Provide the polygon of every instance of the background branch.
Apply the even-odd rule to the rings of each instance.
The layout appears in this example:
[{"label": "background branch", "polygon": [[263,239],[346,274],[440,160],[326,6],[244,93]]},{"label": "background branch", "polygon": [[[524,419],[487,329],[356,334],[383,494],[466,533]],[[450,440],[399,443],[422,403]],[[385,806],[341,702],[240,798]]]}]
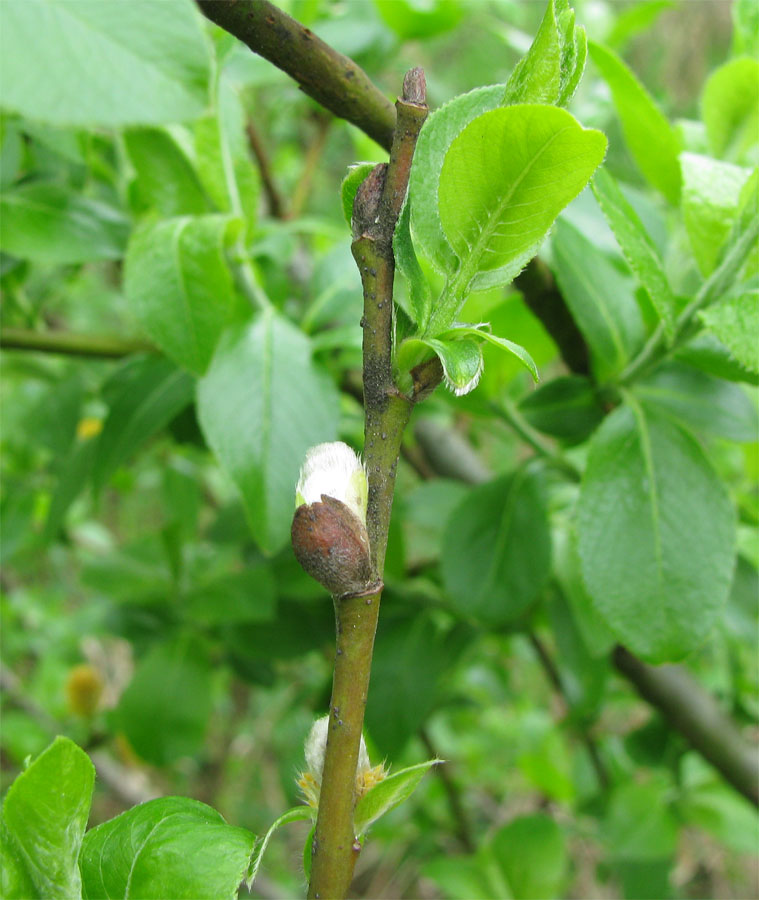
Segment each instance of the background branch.
[{"label": "background branch", "polygon": [[266,0],[196,0],[204,15],[292,77],[304,92],[334,114],[354,124],[387,150],[391,149],[396,115],[393,105],[353,61],[333,49],[305,27]]},{"label": "background branch", "polygon": [[99,358],[115,359],[141,352],[157,352],[155,347],[146,341],[135,339],[131,340],[113,336],[76,334],[68,332],[50,331],[46,332],[15,328],[3,328],[0,332],[0,348]]}]

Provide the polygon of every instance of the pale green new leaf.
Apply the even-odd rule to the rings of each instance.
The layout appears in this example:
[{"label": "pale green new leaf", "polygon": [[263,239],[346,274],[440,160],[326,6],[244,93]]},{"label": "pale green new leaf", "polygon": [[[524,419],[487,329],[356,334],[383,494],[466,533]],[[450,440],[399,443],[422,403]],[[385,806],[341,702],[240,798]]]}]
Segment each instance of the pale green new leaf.
[{"label": "pale green new leaf", "polygon": [[3,106],[31,119],[62,125],[118,127],[124,125],[159,124],[187,121],[201,114],[207,103],[211,64],[210,46],[203,29],[201,19],[191,0],[131,0],[121,3],[86,0],[27,0],[3,3],[3,21],[0,30],[0,81],[3,85]]},{"label": "pale green new leaf", "polygon": [[479,342],[469,339],[444,340],[433,338],[409,338],[403,342],[400,353],[411,355],[426,348],[433,350],[442,364],[446,386],[458,396],[462,396],[472,391],[477,386],[483,370],[483,358]]},{"label": "pale green new leaf", "polygon": [[353,206],[356,194],[360,185],[371,172],[377,164],[369,162],[360,162],[349,167],[348,173],[343,180],[341,184],[341,200],[343,212],[346,222],[350,226],[352,222]]},{"label": "pale green new leaf", "polygon": [[207,373],[198,383],[198,413],[201,427],[212,450],[239,488],[253,535],[260,547],[268,553],[278,550],[288,541],[293,511],[295,485],[305,453],[312,445],[336,439],[339,413],[339,399],[333,383],[311,360],[312,347],[305,334],[273,310],[266,310],[250,323],[230,329],[222,339]]},{"label": "pale green new leaf", "polygon": [[432,297],[429,284],[423,273],[415,252],[410,232],[410,205],[406,201],[396,224],[393,241],[393,249],[396,267],[403,275],[408,285],[411,308],[411,313],[416,323],[418,332],[423,333],[428,323],[432,310]]},{"label": "pale green new leaf", "polygon": [[561,210],[582,191],[605,154],[606,140],[601,132],[584,129],[568,112],[554,107],[524,105],[501,108],[484,114],[472,121],[451,144],[440,175],[439,194],[440,219],[445,234],[460,262],[435,313],[429,330],[436,334],[450,327],[469,290],[510,282],[532,256]]},{"label": "pale green new leaf", "polygon": [[532,376],[536,383],[539,379],[537,367],[530,355],[524,347],[492,333],[488,324],[472,325],[460,324],[439,336],[443,339],[459,339],[462,335],[478,337],[510,353],[519,359]]},{"label": "pale green new leaf", "polygon": [[664,325],[666,335],[671,339],[674,334],[674,320],[677,309],[677,301],[670,287],[657,250],[644,225],[616,182],[606,169],[601,169],[595,175],[592,185],[593,191],[628,263],[649,296]]},{"label": "pale green new leaf", "polygon": [[200,897],[234,900],[247,873],[255,836],[246,829],[229,825],[217,811],[196,800],[183,797],[164,797],[141,804],[89,831],[85,837],[80,861],[84,900],[129,900],[139,898],[163,898],[167,900],[195,900]]},{"label": "pale green new leaf", "polygon": [[705,156],[691,153],[682,153],[680,157],[683,177],[682,204],[684,221],[696,261],[702,274],[707,277],[717,265],[721,251],[737,213],[742,190],[750,176],[751,170]]},{"label": "pale green new leaf", "polygon": [[264,836],[257,844],[253,853],[246,882],[249,887],[253,884],[257,875],[265,852],[269,842],[275,831],[281,826],[292,822],[312,819],[317,812],[309,806],[299,806],[290,809],[274,821]]},{"label": "pale green new leaf", "polygon": [[728,596],[735,557],[735,526],[732,505],[726,491],[694,438],[655,410],[643,408],[632,398],[608,417],[593,437],[578,504],[578,547],[584,581],[594,605],[623,644],[653,664],[678,660],[698,647],[705,640]]},{"label": "pale green new leaf", "polygon": [[759,60],[747,57],[742,57],[730,61],[713,72],[706,83],[701,100],[702,114],[711,147],[716,156],[728,155],[740,161],[744,153],[759,140]]},{"label": "pale green new leaf", "polygon": [[729,349],[736,360],[749,371],[759,374],[759,307],[759,291],[753,290],[737,296],[728,297],[713,305],[700,313],[700,317],[708,329],[714,333]]},{"label": "pale green new leaf", "polygon": [[8,900],[71,900],[82,896],[82,884],[78,864],[79,853],[88,819],[96,771],[86,754],[66,737],[57,737],[53,743],[16,778],[6,795],[0,816],[0,859],[2,866],[0,877],[0,895]]},{"label": "pale green new leaf", "polygon": [[478,115],[502,106],[505,85],[493,85],[479,88],[455,98],[431,114],[425,122],[416,145],[409,179],[408,198],[411,209],[411,228],[415,244],[423,255],[441,272],[449,274],[455,270],[457,263],[456,255],[447,240],[442,228],[438,208],[438,183],[446,154],[454,138]]},{"label": "pale green new leaf", "polygon": [[375,821],[410,797],[424,776],[432,766],[442,763],[440,759],[433,759],[401,770],[392,774],[372,787],[357,803],[354,814],[354,828],[358,837],[364,835]]},{"label": "pale green new leaf", "polygon": [[591,58],[609,87],[620,119],[626,142],[635,161],[646,179],[664,195],[671,204],[678,204],[680,192],[680,170],[678,156],[681,148],[677,134],[650,95],[633,73],[617,55],[602,45],[590,41],[589,47]]},{"label": "pale green new leaf", "polygon": [[584,28],[575,28],[574,11],[569,7],[568,0],[550,0],[537,34],[530,48],[514,69],[506,85],[502,106],[523,103],[536,103],[563,106],[568,103],[575,91],[583,72],[587,48]]},{"label": "pale green new leaf", "polygon": [[140,322],[152,339],[178,364],[197,374],[205,372],[219,338],[229,318],[234,296],[232,277],[225,258],[225,249],[237,221],[226,216],[210,215],[199,217],[185,217],[147,223],[137,230],[130,241],[125,264],[125,290]]}]

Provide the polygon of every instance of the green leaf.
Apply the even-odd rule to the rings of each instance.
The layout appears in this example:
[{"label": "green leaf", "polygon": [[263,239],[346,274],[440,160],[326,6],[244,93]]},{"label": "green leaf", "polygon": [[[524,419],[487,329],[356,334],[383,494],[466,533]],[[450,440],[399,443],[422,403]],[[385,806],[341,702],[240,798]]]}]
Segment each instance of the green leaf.
[{"label": "green leaf", "polygon": [[616,182],[606,169],[601,169],[595,175],[592,185],[594,194],[617,240],[625,258],[641,284],[647,292],[664,326],[666,334],[670,340],[674,334],[674,319],[677,309],[677,301],[669,285],[660,257],[652,239],[635,211]]},{"label": "green leaf", "polygon": [[586,377],[573,375],[557,377],[524,397],[520,402],[520,409],[532,426],[547,434],[574,442],[579,442],[587,438],[602,420],[604,415],[603,409],[590,380]]},{"label": "green leaf", "polygon": [[694,438],[651,409],[643,410],[633,399],[610,415],[592,439],[578,506],[578,545],[583,577],[595,606],[624,645],[653,663],[678,660],[702,644],[728,596],[735,554],[735,530],[733,509],[724,488]]},{"label": "green leaf", "polygon": [[623,275],[602,252],[563,218],[557,222],[552,241],[553,259],[553,271],[574,319],[590,347],[594,371],[598,379],[602,380],[620,372],[626,363],[643,342],[644,332],[642,317],[633,293],[630,280]]},{"label": "green leaf", "polygon": [[405,202],[395,228],[393,240],[393,250],[396,266],[405,278],[408,285],[411,307],[410,312],[417,326],[417,332],[423,333],[429,322],[433,303],[430,288],[419,263],[414,248],[410,231],[410,203]]},{"label": "green leaf", "polygon": [[80,864],[85,900],[122,900],[126,898],[164,898],[168,900],[195,900],[200,897],[234,900],[247,871],[256,836],[244,828],[230,826],[217,811],[198,801],[183,797],[164,797],[143,803],[92,829],[85,837]]},{"label": "green leaf", "polygon": [[481,376],[483,368],[482,350],[478,342],[470,339],[442,340],[434,338],[408,338],[402,345],[400,349],[399,364],[402,370],[409,368],[404,359],[413,359],[415,363],[426,348],[433,350],[442,364],[446,386],[457,396],[462,396],[474,390]]},{"label": "green leaf", "polygon": [[757,133],[759,129],[759,60],[743,57],[729,61],[712,73],[705,85],[701,101],[702,113],[710,145],[715,155],[721,157],[727,155],[740,161],[748,149],[757,142]]},{"label": "green leaf", "polygon": [[433,759],[395,772],[373,786],[357,803],[354,814],[354,827],[358,837],[364,835],[374,822],[409,798],[429,769],[444,761]]},{"label": "green leaf", "polygon": [[[719,341],[714,334],[704,331],[678,349],[675,358],[706,373],[728,381],[741,382],[759,385],[759,372],[752,373],[737,362],[725,344]],[[748,345],[750,350],[750,331],[747,331]],[[759,328],[759,320],[755,325]]]},{"label": "green leaf", "polygon": [[514,624],[537,599],[547,583],[550,567],[551,545],[546,503],[539,476],[523,471],[475,487],[454,511],[447,524],[441,558],[441,570],[444,586],[453,606],[460,614],[493,626]]},{"label": "green leaf", "polygon": [[494,85],[480,88],[456,97],[428,116],[420,133],[415,150],[409,179],[408,200],[411,210],[411,228],[415,246],[440,272],[449,273],[455,270],[457,262],[456,257],[442,229],[438,207],[438,188],[440,176],[446,154],[454,138],[477,116],[502,105],[504,85]]},{"label": "green leaf", "polygon": [[79,438],[72,447],[68,456],[58,472],[58,481],[51,499],[44,530],[44,541],[51,541],[55,539],[64,523],[68,509],[92,476],[94,459],[96,454],[97,442],[94,437]]},{"label": "green leaf", "polygon": [[249,886],[253,884],[257,875],[265,852],[269,842],[275,831],[281,826],[292,822],[312,819],[316,811],[308,806],[298,806],[291,809],[275,820],[262,839],[258,842],[252,855],[249,871],[246,881]]},{"label": "green leaf", "polygon": [[456,27],[465,14],[465,8],[461,0],[431,0],[421,3],[416,0],[375,0],[375,4],[383,21],[404,41],[430,37],[450,30]]},{"label": "green leaf", "polygon": [[441,334],[441,338],[458,340],[460,335],[466,335],[480,338],[517,358],[530,373],[536,383],[540,379],[536,364],[525,348],[520,345],[492,333],[488,322],[476,325],[457,324],[454,328]]},{"label": "green leaf", "polygon": [[343,213],[347,224],[351,227],[353,211],[353,206],[356,194],[360,185],[377,165],[376,163],[362,162],[350,166],[347,174],[341,184],[341,198]]},{"label": "green leaf", "polygon": [[226,78],[220,78],[216,109],[199,120],[195,127],[195,145],[198,174],[205,190],[219,210],[245,219],[249,232],[255,224],[259,192],[259,181],[256,168],[252,165],[245,129],[245,114],[238,94]]},{"label": "green leaf", "polygon": [[37,182],[19,186],[0,195],[0,248],[4,252],[39,263],[72,264],[102,259],[118,259],[123,256],[130,225],[120,212],[100,201],[93,200],[78,194],[59,184]]},{"label": "green leaf", "polygon": [[732,5],[732,14],[734,30],[733,36],[734,48],[738,53],[745,54],[755,58],[759,55],[759,7],[751,0],[736,0]]},{"label": "green leaf", "polygon": [[559,108],[523,105],[494,110],[477,117],[455,138],[445,157],[439,184],[439,215],[444,232],[460,263],[451,280],[444,299],[435,311],[430,329],[435,334],[450,326],[469,290],[509,283],[531,258],[561,210],[580,193],[603,158],[607,142],[601,132],[584,129],[570,114]]},{"label": "green leaf", "polygon": [[635,161],[646,179],[663,194],[671,204],[678,204],[680,191],[679,142],[677,134],[650,95],[632,72],[616,54],[598,43],[590,42],[589,49],[591,58],[609,87],[620,119],[626,142]]},{"label": "green leaf", "polygon": [[125,264],[125,291],[142,325],[153,340],[178,364],[197,374],[205,372],[222,331],[227,323],[233,303],[233,282],[224,254],[233,220],[220,214],[200,217],[185,217],[145,224],[135,232],[130,241]]},{"label": "green leaf", "polygon": [[607,45],[618,51],[629,42],[632,37],[652,26],[662,13],[675,5],[676,0],[644,0],[628,7],[622,8],[614,8],[614,16],[610,30],[605,39]]},{"label": "green leaf", "polygon": [[606,819],[603,825],[603,834],[613,856],[618,859],[650,860],[673,856],[677,846],[677,823],[669,807],[665,794],[666,786],[658,781],[644,783],[627,782],[619,785],[612,794]]},{"label": "green leaf", "polygon": [[759,416],[754,404],[741,386],[724,381],[677,362],[669,362],[661,366],[650,376],[635,386],[635,393],[646,406],[654,405],[682,423],[697,431],[740,442],[755,442],[759,433]]},{"label": "green leaf", "polygon": [[338,396],[333,384],[311,361],[311,348],[307,337],[283,317],[270,310],[262,313],[251,323],[230,329],[220,343],[207,374],[198,384],[198,413],[201,426],[211,448],[240,489],[254,539],[268,554],[287,543],[294,507],[294,488],[306,451],[315,444],[336,439],[338,418]]},{"label": "green leaf", "polygon": [[138,213],[155,209],[164,217],[187,215],[198,215],[209,211],[209,205],[195,170],[183,149],[169,130],[158,128],[129,129],[124,136],[126,149],[137,176],[130,187],[131,202]]},{"label": "green leaf", "polygon": [[759,374],[759,350],[757,346],[756,337],[759,332],[759,290],[752,290],[740,295],[725,298],[700,313],[700,318],[711,332],[725,344],[738,362],[752,373]]},{"label": "green leaf", "polygon": [[564,106],[568,104],[575,91],[583,72],[587,53],[587,44],[584,27],[575,29],[574,12],[568,5],[568,0],[549,0],[544,16],[536,36],[529,50],[513,70],[505,89],[502,105],[530,103]]},{"label": "green leaf", "polygon": [[693,153],[681,153],[681,160],[683,179],[682,201],[684,222],[697,263],[702,274],[707,277],[715,268],[719,260],[721,250],[729,234],[738,211],[742,190],[751,175],[750,170]]},{"label": "green leaf", "polygon": [[204,738],[211,712],[211,668],[207,652],[198,640],[188,636],[168,642],[157,644],[139,664],[131,681],[122,695],[115,714],[116,721],[139,756],[156,766],[170,764],[185,756],[192,756],[198,752]]},{"label": "green leaf", "polygon": [[192,621],[213,624],[236,622],[256,622],[269,621],[274,618],[276,597],[274,580],[269,567],[262,565],[248,565],[244,571],[224,575],[193,586],[186,598],[187,609]]},{"label": "green leaf", "polygon": [[96,493],[102,490],[108,479],[119,466],[128,460],[140,446],[168,425],[177,414],[193,402],[194,381],[189,374],[177,368],[168,360],[159,356],[148,356],[131,359],[114,374],[104,388],[109,404],[109,412],[98,437],[92,469],[93,486]]},{"label": "green leaf", "polygon": [[[0,33],[0,80],[3,84],[3,105],[31,119],[63,125],[118,127],[123,125],[156,124],[184,121],[200,115],[207,102],[211,63],[209,49],[198,14],[190,0],[166,0],[158,5],[146,0],[122,4],[90,2],[86,0],[28,0],[3,6],[3,27]],[[146,23],[149,22],[149,36],[146,40]]]},{"label": "green leaf", "polygon": [[568,855],[563,833],[554,820],[543,814],[535,814],[514,819],[494,836],[492,845],[494,856],[516,900],[547,900],[561,895],[568,868]]},{"label": "green leaf", "polygon": [[85,753],[66,737],[59,737],[13,782],[5,798],[0,819],[0,859],[2,866],[0,884],[2,896],[8,900],[56,900],[69,900],[81,897],[82,885],[77,862],[89,813],[95,777],[94,767]]}]

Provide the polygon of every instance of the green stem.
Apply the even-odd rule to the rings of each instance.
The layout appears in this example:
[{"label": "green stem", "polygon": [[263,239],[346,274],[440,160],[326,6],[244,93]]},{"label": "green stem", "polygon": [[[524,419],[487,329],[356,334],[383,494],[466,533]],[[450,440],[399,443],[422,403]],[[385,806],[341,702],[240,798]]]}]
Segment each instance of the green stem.
[{"label": "green stem", "polygon": [[581,478],[581,473],[579,469],[546,441],[539,432],[534,429],[511,400],[505,397],[499,403],[491,405],[494,412],[506,421],[538,454],[554,467],[562,472],[572,480],[579,482]]},{"label": "green stem", "polygon": [[311,31],[265,0],[196,0],[204,15],[291,76],[304,92],[334,114],[353,123],[387,150],[392,145],[395,122],[395,111],[392,104],[378,89],[359,66],[323,42]]},{"label": "green stem", "polygon": [[[405,196],[414,148],[427,111],[422,70],[411,70],[404,80],[404,92],[397,104],[397,124],[389,165],[376,169],[359,192],[369,206],[364,208],[365,218],[353,214],[360,224],[352,248],[362,279],[364,295],[364,346],[365,460],[369,485],[367,524],[377,588],[359,596],[340,598],[335,601],[337,643],[327,743],[313,847],[309,899],[338,900],[347,896],[360,846],[354,834],[355,779],[382,587],[382,578],[397,464],[403,434],[413,406],[412,400],[399,392],[392,378],[392,317],[394,262],[391,237]],[[362,201],[357,198],[356,211]]]},{"label": "green stem", "polygon": [[4,328],[0,332],[0,348],[41,352],[45,353],[111,359],[116,359],[140,352],[156,352],[156,348],[147,342],[138,340],[130,340],[112,336],[75,334],[67,332],[42,332],[24,329]]}]

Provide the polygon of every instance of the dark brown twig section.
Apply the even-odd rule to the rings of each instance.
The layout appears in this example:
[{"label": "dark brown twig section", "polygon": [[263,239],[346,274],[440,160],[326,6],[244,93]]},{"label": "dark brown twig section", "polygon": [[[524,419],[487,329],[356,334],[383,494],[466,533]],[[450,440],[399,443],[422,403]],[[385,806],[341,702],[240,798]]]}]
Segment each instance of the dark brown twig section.
[{"label": "dark brown twig section", "polygon": [[360,188],[354,206],[354,238],[352,249],[361,275],[364,293],[363,341],[365,425],[365,457],[369,486],[367,521],[376,591],[335,599],[337,643],[327,743],[313,847],[309,898],[344,898],[348,892],[360,846],[354,835],[355,780],[382,588],[382,577],[396,471],[402,438],[413,404],[394,384],[391,365],[394,262],[391,237],[405,196],[415,143],[427,114],[424,77],[422,69],[414,69],[405,76],[403,94],[397,104],[397,125],[388,166],[378,166]]},{"label": "dark brown twig section", "polygon": [[392,104],[373,83],[359,66],[326,44],[311,31],[265,0],[196,0],[204,15],[293,78],[303,91],[335,115],[353,123],[386,149],[391,148],[395,124],[395,111]]}]

